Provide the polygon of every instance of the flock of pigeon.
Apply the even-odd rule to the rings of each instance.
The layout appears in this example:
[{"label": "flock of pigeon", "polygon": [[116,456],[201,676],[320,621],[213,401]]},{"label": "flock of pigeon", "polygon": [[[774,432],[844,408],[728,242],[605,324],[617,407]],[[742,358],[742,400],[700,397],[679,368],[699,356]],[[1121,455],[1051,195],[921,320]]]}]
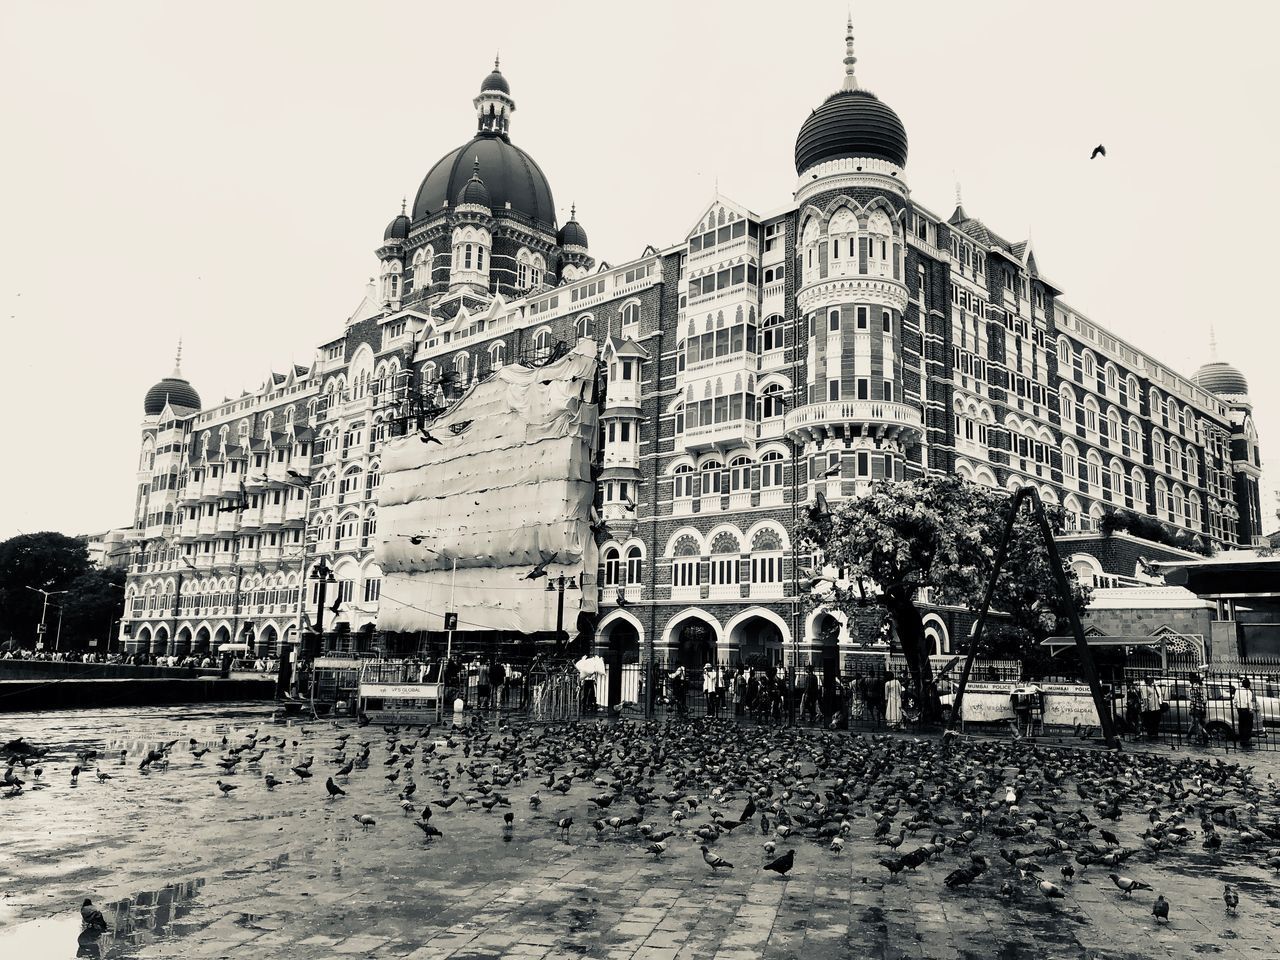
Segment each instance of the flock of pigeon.
[{"label": "flock of pigeon", "polygon": [[[349,733],[316,726],[290,731],[304,740],[254,732],[233,744],[224,736],[217,757],[195,740],[163,742],[138,758],[82,750],[68,773],[72,784],[85,772],[104,784],[114,777],[101,764],[137,761],[138,774],[178,767],[221,771],[212,785],[226,798],[241,788],[271,790],[284,782],[261,770],[268,757],[299,784],[324,776],[325,804],[358,799],[369,808],[351,815],[363,832],[376,827],[384,804],[420,830],[426,843],[443,837],[438,813],[500,818],[504,840],[517,828],[512,794],[528,812],[521,824],[539,824],[568,844],[583,836],[622,842],[657,860],[697,846],[711,874],[736,868],[715,846],[736,831],[758,836],[761,869],[785,879],[804,858],[839,858],[850,841],[871,849],[887,883],[899,883],[903,874],[939,870],[941,887],[1012,900],[1028,895],[1063,901],[1073,884],[1099,874],[1109,879],[1123,900],[1150,891],[1155,922],[1169,922],[1174,905],[1157,887],[1166,867],[1201,872],[1235,861],[1254,862],[1280,875],[1280,788],[1270,774],[1258,781],[1252,767],[1199,758],[1048,747],[1019,741],[863,736],[808,730],[745,727],[718,720],[537,725],[515,720],[492,725],[474,717],[465,728],[383,726],[381,737],[364,725]],[[7,743],[3,787],[9,797],[21,794],[26,780],[47,781],[44,749],[19,740]],[[1219,891],[1227,914],[1240,907],[1239,890],[1229,883]],[[557,817],[540,815],[544,792],[555,802]],[[369,784],[371,767],[387,786]],[[318,767],[312,749],[325,754]]]}]

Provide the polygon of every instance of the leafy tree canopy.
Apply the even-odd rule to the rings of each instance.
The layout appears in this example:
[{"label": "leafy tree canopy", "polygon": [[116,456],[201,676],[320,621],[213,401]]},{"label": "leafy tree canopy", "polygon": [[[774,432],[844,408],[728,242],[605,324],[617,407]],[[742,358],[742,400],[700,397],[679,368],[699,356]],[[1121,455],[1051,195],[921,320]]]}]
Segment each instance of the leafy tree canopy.
[{"label": "leafy tree canopy", "polygon": [[[30,589],[63,590],[91,569],[85,544],[55,531],[20,535],[0,543],[0,642],[12,639],[25,646],[33,646],[44,600],[41,594]],[[62,598],[51,598],[52,603]]]},{"label": "leafy tree canopy", "polygon": [[[891,613],[918,693],[923,697],[931,674],[920,613],[914,604],[918,589],[929,588],[935,603],[963,606],[976,612],[980,607],[1011,504],[1010,495],[948,475],[933,475],[916,480],[875,483],[868,494],[842,502],[834,511],[812,508],[796,534],[815,550],[819,563],[838,571],[834,581],[818,581],[808,602],[851,613],[858,608],[879,605]],[[1067,568],[1072,597],[1065,601],[1058,596],[1042,536],[1033,513],[1024,508],[1016,519],[1008,554],[992,600],[992,608],[1004,615],[984,643],[984,654],[1036,662],[1040,657],[1040,639],[1066,629],[1067,601],[1084,610],[1089,594]],[[1055,534],[1061,530],[1061,512],[1047,508]]]}]

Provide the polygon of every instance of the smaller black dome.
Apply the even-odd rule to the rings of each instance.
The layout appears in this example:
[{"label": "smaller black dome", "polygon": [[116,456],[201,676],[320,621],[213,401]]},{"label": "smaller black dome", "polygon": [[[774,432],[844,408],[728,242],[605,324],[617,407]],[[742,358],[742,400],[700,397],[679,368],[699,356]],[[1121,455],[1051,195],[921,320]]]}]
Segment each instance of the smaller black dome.
[{"label": "smaller black dome", "polygon": [[795,165],[797,173],[802,173],[810,167],[828,160],[859,157],[885,160],[905,168],[908,150],[908,142],[904,126],[895,112],[872,93],[863,89],[839,90],[827,98],[803,123],[795,144]]},{"label": "smaller black dome", "polygon": [[388,225],[384,233],[384,241],[402,240],[407,239],[410,227],[410,220],[408,216],[402,212],[393,219]]},{"label": "smaller black dome", "polygon": [[495,69],[483,80],[481,88],[481,92],[492,91],[498,91],[504,94],[510,95],[510,87],[508,82],[498,69],[495,62]]},{"label": "smaller black dome", "polygon": [[576,207],[571,212],[571,219],[563,225],[557,236],[557,241],[560,246],[579,246],[584,248],[588,247],[588,240],[584,229],[576,219]]},{"label": "smaller black dome", "polygon": [[1224,362],[1212,362],[1201,367],[1192,378],[1196,384],[1207,391],[1216,395],[1243,396],[1248,395],[1248,386],[1246,378],[1236,367]]},{"label": "smaller black dome", "polygon": [[154,416],[162,412],[167,401],[178,406],[196,409],[202,407],[199,395],[187,380],[179,378],[175,370],[175,375],[162,380],[149,389],[144,400],[144,412],[146,416]]},{"label": "smaller black dome", "polygon": [[473,173],[470,179],[466,182],[456,198],[455,206],[460,206],[468,204],[476,205],[491,209],[492,205],[490,193],[479,175],[479,164],[477,160],[473,166]]}]

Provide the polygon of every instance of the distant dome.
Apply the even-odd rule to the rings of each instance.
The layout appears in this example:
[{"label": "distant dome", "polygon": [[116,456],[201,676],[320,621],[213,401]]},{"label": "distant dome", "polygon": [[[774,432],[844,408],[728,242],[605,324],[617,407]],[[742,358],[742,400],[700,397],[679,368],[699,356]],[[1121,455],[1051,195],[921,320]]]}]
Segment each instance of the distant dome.
[{"label": "distant dome", "polygon": [[490,193],[479,174],[479,165],[477,161],[473,167],[472,175],[458,194],[455,203],[456,207],[469,204],[492,209],[492,203]]},{"label": "distant dome", "polygon": [[163,379],[148,390],[144,399],[144,412],[146,416],[156,416],[164,409],[166,402],[191,409],[199,409],[201,405],[200,396],[187,380],[181,378],[175,370],[175,376]]},{"label": "distant dome", "polygon": [[407,239],[410,226],[410,220],[408,216],[402,212],[393,219],[388,225],[384,233],[384,241],[391,241]]},{"label": "distant dome", "polygon": [[504,212],[508,203],[513,211],[526,216],[536,223],[554,230],[555,218],[553,199],[547,178],[532,158],[505,138],[485,133],[478,135],[464,145],[452,151],[436,163],[427,174],[416,195],[412,214],[415,222],[439,213],[445,208],[446,201],[454,202],[468,182],[469,168],[477,157],[484,176],[484,186],[490,197],[489,207],[497,214]]},{"label": "distant dome", "polygon": [[863,89],[845,89],[832,94],[805,120],[798,134],[795,146],[795,163],[797,174],[828,160],[848,158],[873,158],[887,161],[905,168],[908,151],[908,143],[905,129],[898,115],[875,95]]},{"label": "distant dome", "polygon": [[1248,394],[1248,386],[1246,378],[1236,367],[1224,362],[1212,362],[1201,367],[1193,376],[1193,381],[1207,391],[1216,395],[1241,396]]},{"label": "distant dome", "polygon": [[588,240],[584,229],[576,219],[576,207],[571,213],[571,219],[564,224],[558,234],[557,241],[560,246],[571,246],[588,247]]},{"label": "distant dome", "polygon": [[482,81],[481,91],[498,91],[505,94],[510,94],[510,87],[508,82],[495,63],[495,69]]}]

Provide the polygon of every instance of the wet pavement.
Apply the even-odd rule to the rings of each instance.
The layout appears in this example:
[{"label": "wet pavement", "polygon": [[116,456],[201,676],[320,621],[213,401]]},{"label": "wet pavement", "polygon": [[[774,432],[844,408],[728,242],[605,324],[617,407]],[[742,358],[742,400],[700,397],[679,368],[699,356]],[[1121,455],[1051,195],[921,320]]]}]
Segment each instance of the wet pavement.
[{"label": "wet pavement", "polygon": [[[561,794],[528,780],[507,786],[514,824],[504,831],[500,807],[437,809],[431,821],[445,836],[429,840],[413,823],[425,800],[442,796],[420,759],[414,811],[398,807],[399,782],[385,780],[386,739],[381,728],[322,722],[272,723],[269,706],[223,706],[0,715],[0,744],[18,735],[53,750],[19,773],[28,783],[20,795],[0,797],[0,958],[199,958],[480,957],[742,960],[755,957],[973,958],[1276,957],[1280,952],[1280,883],[1262,861],[1267,853],[1223,827],[1224,848],[1210,855],[1196,841],[1155,861],[1140,853],[1122,869],[1156,887],[1125,900],[1106,878],[1107,868],[1093,865],[1065,883],[1047,857],[1044,874],[1064,887],[1066,899],[1046,901],[996,856],[996,839],[981,838],[993,870],[967,889],[947,890],[941,877],[968,860],[961,852],[891,878],[876,863],[887,851],[871,839],[871,820],[855,820],[839,855],[808,840],[777,841],[797,848],[796,867],[787,880],[762,871],[764,838],[752,823],[719,838],[714,851],[737,867],[712,874],[691,831],[709,823],[710,797],[673,825],[664,803],[650,808],[648,820],[677,829],[664,854],[652,856],[635,832],[591,829],[590,783]],[[1280,761],[1253,755],[1257,796],[1219,796],[1218,803],[1271,822]],[[323,779],[336,771],[335,748],[341,732],[372,743],[369,764],[338,780],[349,795],[329,800]],[[262,760],[227,775],[216,764],[224,736],[234,746],[254,732],[271,736]],[[1125,847],[1141,847],[1147,818],[1130,813],[1112,827]],[[149,748],[177,739],[168,768],[140,773],[138,763]],[[108,931],[84,932],[77,909],[86,896],[103,912]],[[101,782],[90,762],[73,787],[69,770],[86,747],[100,750]],[[1156,924],[1150,913],[1156,891],[1173,903],[1170,924]],[[1239,915],[1229,917],[1220,898],[1224,881],[1240,890]],[[301,781],[289,767],[313,756],[315,777]],[[441,739],[436,753],[464,762],[461,738],[452,749]],[[564,815],[576,818],[566,842],[556,825]],[[211,750],[197,761],[188,750],[191,738]],[[1003,898],[998,887],[1009,876],[1016,892]],[[363,829],[355,814],[371,814],[377,824]],[[269,791],[262,778],[269,773],[284,782]],[[535,811],[527,800],[537,787],[543,802]],[[741,811],[742,794],[723,813]],[[215,781],[237,787],[224,797]]]}]

